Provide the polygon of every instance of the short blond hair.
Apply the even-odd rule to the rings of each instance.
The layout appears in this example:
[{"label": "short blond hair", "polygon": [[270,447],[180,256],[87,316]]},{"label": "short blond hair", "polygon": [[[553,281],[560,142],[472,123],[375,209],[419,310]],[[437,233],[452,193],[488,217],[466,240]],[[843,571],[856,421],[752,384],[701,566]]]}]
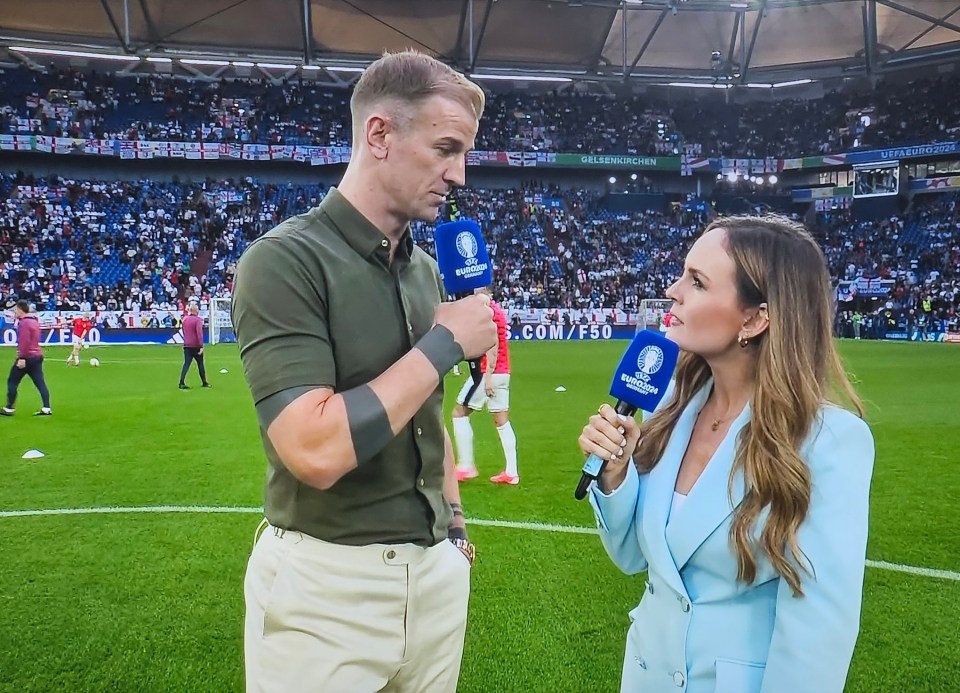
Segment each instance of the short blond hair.
[{"label": "short blond hair", "polygon": [[408,50],[396,53],[386,53],[367,68],[357,82],[350,101],[354,128],[359,127],[368,115],[372,107],[389,101],[401,109],[405,106],[418,106],[432,96],[441,96],[454,100],[472,112],[479,121],[485,106],[485,95],[481,88],[464,75],[432,57],[414,50]]}]

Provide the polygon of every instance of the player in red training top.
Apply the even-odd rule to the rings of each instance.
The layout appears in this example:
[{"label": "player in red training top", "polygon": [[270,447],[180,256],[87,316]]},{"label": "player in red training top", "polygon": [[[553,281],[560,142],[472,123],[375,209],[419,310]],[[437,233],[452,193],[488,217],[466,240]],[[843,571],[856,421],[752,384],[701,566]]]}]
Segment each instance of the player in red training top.
[{"label": "player in red training top", "polygon": [[[460,482],[477,477],[478,473],[474,461],[473,432],[469,417],[473,411],[480,411],[485,405],[492,415],[503,449],[506,463],[504,471],[490,478],[492,483],[516,485],[520,482],[517,465],[517,440],[509,418],[510,365],[507,315],[497,303],[491,302],[498,333],[498,343],[483,358],[481,366],[484,375],[481,382],[477,387],[469,377],[458,395],[452,421],[458,456],[457,477]],[[491,289],[481,289],[484,294],[492,295]]]},{"label": "player in red training top", "polygon": [[84,346],[87,337],[92,326],[92,322],[88,313],[86,313],[81,317],[76,317],[71,321],[72,329],[72,338],[73,350],[66,362],[68,366],[72,363],[76,366],[80,365],[79,352]]}]

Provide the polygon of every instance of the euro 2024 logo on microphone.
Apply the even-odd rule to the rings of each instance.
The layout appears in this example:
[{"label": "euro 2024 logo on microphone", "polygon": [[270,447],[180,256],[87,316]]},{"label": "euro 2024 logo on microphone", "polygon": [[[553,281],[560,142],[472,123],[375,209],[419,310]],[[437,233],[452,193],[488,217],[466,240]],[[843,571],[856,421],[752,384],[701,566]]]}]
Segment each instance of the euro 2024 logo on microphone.
[{"label": "euro 2024 logo on microphone", "polygon": [[479,251],[478,243],[474,234],[467,231],[463,231],[457,235],[455,243],[457,251],[464,259],[465,267],[455,269],[455,274],[459,277],[465,277],[470,278],[482,273],[487,270],[487,263],[479,263],[476,257]]},{"label": "euro 2024 logo on microphone", "polygon": [[660,347],[653,345],[646,345],[640,352],[637,359],[638,377],[642,377],[642,375],[651,376],[658,372],[662,367],[664,360],[664,354]]},{"label": "euro 2024 logo on microphone", "polygon": [[637,356],[636,365],[638,370],[632,375],[628,372],[620,372],[620,381],[631,390],[643,396],[655,395],[659,394],[660,386],[651,382],[652,376],[662,369],[665,359],[664,351],[658,346],[648,344],[641,349]]},{"label": "euro 2024 logo on microphone", "polygon": [[460,255],[468,261],[475,259],[478,252],[478,245],[476,239],[472,233],[465,231],[459,233],[456,239],[456,247]]}]

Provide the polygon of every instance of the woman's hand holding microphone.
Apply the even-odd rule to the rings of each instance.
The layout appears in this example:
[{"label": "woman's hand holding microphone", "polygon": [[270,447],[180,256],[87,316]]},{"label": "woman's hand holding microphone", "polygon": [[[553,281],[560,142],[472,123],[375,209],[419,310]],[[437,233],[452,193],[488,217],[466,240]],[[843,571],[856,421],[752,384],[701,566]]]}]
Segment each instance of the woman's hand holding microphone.
[{"label": "woman's hand holding microphone", "polygon": [[598,482],[602,492],[609,493],[618,488],[626,477],[627,470],[640,438],[640,428],[633,416],[621,418],[609,404],[601,404],[597,414],[591,416],[577,442],[586,457],[593,454],[608,461]]}]

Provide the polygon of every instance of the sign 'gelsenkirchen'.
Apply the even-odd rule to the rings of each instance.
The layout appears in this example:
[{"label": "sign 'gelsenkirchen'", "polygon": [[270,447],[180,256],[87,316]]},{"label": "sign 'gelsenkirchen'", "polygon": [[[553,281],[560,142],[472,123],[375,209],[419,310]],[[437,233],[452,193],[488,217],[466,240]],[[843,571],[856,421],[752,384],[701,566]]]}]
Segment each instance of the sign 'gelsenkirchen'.
[{"label": "sign 'gelsenkirchen'", "polygon": [[616,165],[625,165],[646,166],[653,167],[658,165],[657,157],[624,156],[607,155],[585,155],[581,157],[581,162],[585,164]]}]

